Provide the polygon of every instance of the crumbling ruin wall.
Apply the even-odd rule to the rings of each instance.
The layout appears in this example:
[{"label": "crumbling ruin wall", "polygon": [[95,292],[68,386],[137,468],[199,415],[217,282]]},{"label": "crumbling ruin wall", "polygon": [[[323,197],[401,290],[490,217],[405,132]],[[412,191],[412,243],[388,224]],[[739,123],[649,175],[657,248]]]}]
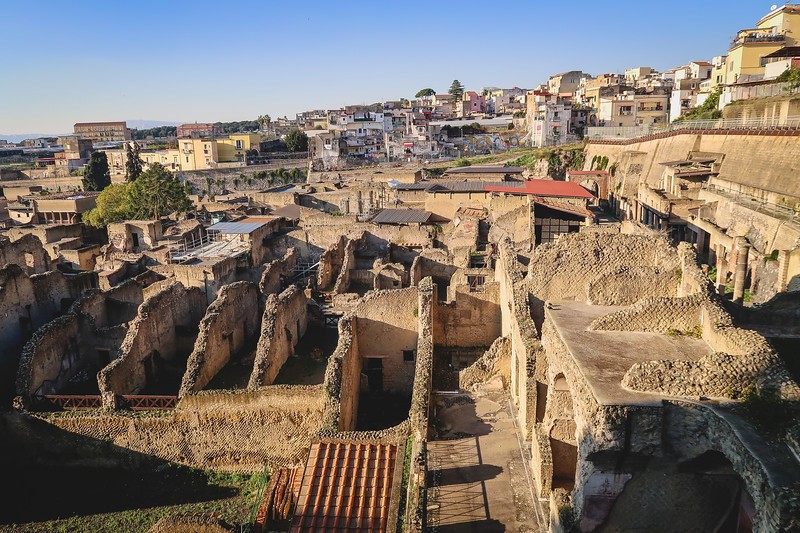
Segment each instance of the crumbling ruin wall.
[{"label": "crumbling ruin wall", "polygon": [[701,307],[703,303],[703,295],[697,295],[684,298],[654,297],[643,298],[630,307],[599,317],[590,324],[589,329],[599,331],[640,331],[678,334],[685,332],[692,335],[701,324]]},{"label": "crumbling ruin wall", "polygon": [[84,371],[86,379],[94,379],[94,375],[107,361],[103,361],[100,350],[109,356],[117,351],[127,331],[125,324],[136,315],[138,305],[142,300],[142,288],[134,281],[130,280],[109,292],[95,290],[89,291],[80,299],[74,303],[66,314],[40,327],[22,350],[16,384],[17,393],[27,402],[33,395],[58,393],[67,383]]},{"label": "crumbling ruin wall", "polygon": [[353,268],[355,270],[355,253],[360,241],[352,240],[347,240],[345,245],[343,261],[342,262],[332,290],[334,294],[346,293],[350,285],[350,280]]},{"label": "crumbling ruin wall", "polygon": [[329,359],[324,379],[325,407],[322,426],[324,430],[331,432],[342,431],[354,431],[356,424],[360,389],[361,359],[358,348],[358,339],[354,334],[357,318],[351,314],[340,319],[338,325],[339,340],[336,349]]},{"label": "crumbling ruin wall", "polygon": [[680,269],[667,270],[657,266],[652,267],[644,266],[621,266],[605,275],[593,279],[586,285],[585,301],[595,305],[630,305],[644,297],[655,297],[659,296],[674,297],[678,295],[679,284],[681,276]]},{"label": "crumbling ruin wall", "polygon": [[56,317],[62,315],[84,290],[96,285],[97,277],[91,273],[67,276],[58,271],[54,271],[28,276],[22,268],[15,264],[9,264],[0,269],[0,348],[0,397],[9,399],[13,396],[15,388],[14,383],[22,348],[36,330]]},{"label": "crumbling ruin wall", "polygon": [[255,388],[271,384],[288,358],[292,355],[297,344],[306,332],[308,324],[308,299],[303,291],[294,286],[290,286],[279,295],[269,295],[262,318],[261,330],[255,357],[254,367],[250,377],[248,387]]},{"label": "crumbling ruin wall", "polygon": [[45,249],[41,241],[37,236],[30,234],[22,235],[17,241],[12,241],[4,237],[0,237],[0,267],[9,264],[14,264],[22,268],[29,275],[37,274],[46,272],[51,269],[51,259]]},{"label": "crumbling ruin wall", "polygon": [[510,363],[511,339],[507,337],[498,337],[484,354],[474,363],[465,369],[459,372],[459,389],[469,390],[475,385],[487,382],[494,377],[500,375],[506,385],[510,380]]},{"label": "crumbling ruin wall", "polygon": [[296,248],[289,248],[283,258],[272,261],[266,265],[262,274],[259,284],[259,292],[265,297],[271,294],[277,294],[282,291],[285,280],[289,279],[294,273],[294,269],[297,263],[298,255]]},{"label": "crumbling ruin wall", "polygon": [[419,333],[416,350],[416,359],[411,402],[409,413],[410,424],[416,440],[421,441],[427,438],[431,408],[431,402],[434,352],[434,334],[433,330],[434,318],[434,308],[436,307],[435,288],[431,278],[425,278],[420,283],[418,289],[418,320],[417,329]]},{"label": "crumbling ruin wall", "polygon": [[541,388],[537,383],[546,383],[544,355],[539,339],[539,333],[532,317],[528,293],[523,282],[523,267],[519,261],[510,240],[504,240],[499,244],[495,278],[500,286],[501,335],[510,337],[511,358],[510,363],[510,389],[516,405],[518,422],[527,441],[533,428],[536,412],[537,396]]},{"label": "crumbling ruin wall", "polygon": [[796,487],[776,485],[774,478],[776,463],[782,459],[773,452],[769,452],[759,457],[753,454],[736,427],[737,421],[736,417],[708,406],[679,401],[665,401],[664,432],[665,444],[682,460],[686,461],[694,459],[711,450],[721,453],[732,463],[733,470],[741,477],[748,493],[753,499],[755,511],[753,531],[773,532],[794,530],[798,525]]},{"label": "crumbling ruin wall", "polygon": [[241,281],[224,286],[216,299],[209,307],[199,326],[199,333],[192,352],[188,358],[186,371],[183,377],[179,395],[183,396],[191,392],[202,390],[225,365],[230,361],[231,357],[241,350],[257,333],[260,319],[258,291],[255,285],[249,282]]},{"label": "crumbling ruin wall", "polygon": [[440,293],[444,293],[449,285],[453,274],[459,269],[454,263],[454,257],[444,250],[436,248],[428,248],[421,251],[419,255],[415,258],[410,269],[411,285],[416,286],[420,280],[426,277],[430,277]]},{"label": "crumbling ruin wall", "polygon": [[435,318],[434,323],[435,337],[442,345],[450,347],[489,347],[501,334],[500,291],[500,283],[490,282],[482,286],[481,290],[471,291],[468,286],[462,285],[455,287],[455,297],[453,301],[448,303],[443,302],[435,307]]},{"label": "crumbling ruin wall", "polygon": [[317,285],[322,291],[332,287],[336,280],[345,260],[345,249],[349,241],[345,236],[341,236],[336,242],[325,250],[320,257],[317,275]]},{"label": "crumbling ruin wall", "polygon": [[206,297],[202,290],[197,288],[185,288],[181,283],[173,282],[157,294],[145,300],[138,310],[137,316],[130,322],[128,331],[119,351],[120,356],[98,373],[98,382],[104,404],[113,407],[115,395],[131,394],[147,386],[145,367],[146,359],[156,356],[169,361],[184,352],[188,353],[195,340],[195,331],[207,307]]},{"label": "crumbling ruin wall", "polygon": [[[596,279],[609,278],[622,267],[658,267],[668,272],[680,267],[678,255],[664,237],[588,232],[562,235],[556,242],[537,247],[533,252],[526,281],[529,291],[539,300],[585,299],[587,286]],[[637,288],[645,293],[649,290],[649,280]],[[626,292],[634,294],[629,287]],[[676,286],[679,279],[675,278]]]},{"label": "crumbling ruin wall", "polygon": [[531,244],[531,240],[533,233],[533,213],[530,205],[522,205],[499,216],[495,215],[495,220],[491,227],[489,234],[489,240],[492,242],[499,242],[507,238],[516,244],[521,245]]},{"label": "crumbling ruin wall", "polygon": [[[295,466],[305,461],[312,436],[319,430],[324,402],[322,386],[290,386],[278,385],[251,391],[206,391],[184,397],[173,411],[165,412],[81,412],[45,413],[38,415],[20,413],[4,416],[5,444],[13,449],[16,458],[44,464],[106,467],[131,465],[108,465],[114,460],[108,449],[131,450],[129,459],[134,462],[146,455],[196,468],[253,473],[263,471],[265,462],[271,468]],[[62,431],[47,431],[48,425]]]},{"label": "crumbling ruin wall", "polygon": [[412,391],[415,368],[415,361],[404,360],[403,352],[416,350],[418,342],[418,287],[411,287],[406,289],[385,291],[376,291],[366,294],[353,312],[357,319],[355,325],[355,334],[358,339],[358,347],[361,358],[375,356],[383,358],[384,391],[410,395]]}]

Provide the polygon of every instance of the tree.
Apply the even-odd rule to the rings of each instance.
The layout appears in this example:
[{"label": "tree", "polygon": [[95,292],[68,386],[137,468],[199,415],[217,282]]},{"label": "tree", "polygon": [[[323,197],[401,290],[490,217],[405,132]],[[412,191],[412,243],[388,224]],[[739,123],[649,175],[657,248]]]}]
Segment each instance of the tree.
[{"label": "tree", "polygon": [[302,152],[308,150],[308,136],[302,131],[298,129],[293,129],[288,132],[284,140],[290,152]]},{"label": "tree", "polygon": [[131,218],[131,203],[129,193],[130,184],[126,183],[112,184],[106,187],[97,198],[96,203],[96,207],[83,214],[82,221],[87,224],[98,228],[107,226],[108,224],[122,221]]},{"label": "tree", "polygon": [[260,115],[258,118],[258,122],[262,130],[268,130],[271,123],[271,118],[268,114],[266,115]]},{"label": "tree", "polygon": [[410,102],[408,99],[404,98],[400,98],[399,100],[402,107],[408,107],[410,106]]},{"label": "tree", "polygon": [[777,82],[788,82],[791,84],[785,90],[792,90],[800,86],[800,69],[793,67],[789,67],[774,80]]},{"label": "tree", "polygon": [[154,163],[148,170],[142,173],[136,181],[130,184],[129,195],[131,202],[131,212],[132,218],[145,220],[150,219],[157,220],[163,215],[174,213],[186,213],[192,208],[192,204],[187,195],[184,187],[174,174],[158,163]]},{"label": "tree", "polygon": [[83,187],[85,191],[101,191],[111,184],[107,156],[105,152],[98,151],[91,153],[88,165],[83,178]]},{"label": "tree", "polygon": [[452,83],[448,91],[449,94],[452,95],[455,100],[461,100],[464,92],[464,87],[459,80],[455,79]]},{"label": "tree", "polygon": [[138,143],[133,141],[126,144],[126,160],[125,164],[126,172],[126,180],[130,182],[134,181],[142,174],[143,168],[143,162],[141,158]]},{"label": "tree", "polygon": [[427,97],[432,96],[436,93],[435,92],[432,88],[424,88],[419,91],[415,94],[415,98]]}]

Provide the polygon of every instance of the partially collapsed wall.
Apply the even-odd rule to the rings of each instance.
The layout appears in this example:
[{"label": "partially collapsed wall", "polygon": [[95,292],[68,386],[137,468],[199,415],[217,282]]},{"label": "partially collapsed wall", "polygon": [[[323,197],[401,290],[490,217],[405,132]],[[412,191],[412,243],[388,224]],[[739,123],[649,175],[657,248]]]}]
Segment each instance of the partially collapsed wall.
[{"label": "partially collapsed wall", "polygon": [[224,286],[213,303],[209,307],[199,326],[199,333],[192,352],[188,358],[186,372],[183,377],[180,392],[180,396],[203,389],[230,360],[236,354],[258,334],[260,318],[258,292],[255,285],[249,282],[243,281]]},{"label": "partially collapsed wall", "polygon": [[148,378],[149,370],[158,366],[158,361],[171,361],[181,357],[182,353],[189,354],[195,341],[197,328],[207,306],[206,297],[202,289],[192,287],[188,289],[178,282],[173,282],[160,292],[144,301],[138,310],[137,316],[130,322],[128,331],[119,351],[119,356],[101,371],[97,377],[104,405],[114,408],[116,395],[132,394],[140,391],[148,385]]},{"label": "partially collapsed wall", "polygon": [[17,393],[27,401],[33,396],[59,393],[69,382],[79,380],[96,382],[96,373],[110,361],[111,355],[116,353],[127,331],[126,325],[135,315],[143,299],[141,286],[132,279],[108,291],[91,290],[74,303],[66,314],[40,327],[23,349],[17,376]]},{"label": "partially collapsed wall", "polygon": [[255,360],[248,387],[255,388],[272,384],[287,359],[294,354],[295,347],[307,330],[308,324],[308,299],[303,291],[294,286],[290,286],[279,295],[270,295],[267,300],[263,315],[259,340],[256,350]]},{"label": "partially collapsed wall", "polygon": [[14,264],[24,269],[26,273],[30,275],[43,273],[51,270],[51,260],[41,241],[37,236],[30,234],[25,234],[15,241],[0,236],[0,267],[9,264]]},{"label": "partially collapsed wall", "polygon": [[295,248],[289,248],[283,258],[274,260],[266,265],[262,274],[259,284],[259,292],[264,296],[280,293],[283,289],[286,282],[293,274],[297,263],[298,254]]}]

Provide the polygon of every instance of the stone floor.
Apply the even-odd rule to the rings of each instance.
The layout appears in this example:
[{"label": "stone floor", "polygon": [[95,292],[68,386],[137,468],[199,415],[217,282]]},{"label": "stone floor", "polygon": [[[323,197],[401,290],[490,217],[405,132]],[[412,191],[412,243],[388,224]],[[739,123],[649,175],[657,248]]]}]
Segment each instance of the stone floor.
[{"label": "stone floor", "polygon": [[509,409],[508,394],[502,389],[501,380],[497,379],[478,388],[474,393],[436,394],[437,415],[434,424],[438,435],[428,443],[429,458],[428,521],[429,531],[448,532],[536,532],[545,530],[538,501],[533,503],[529,479],[524,467],[515,425]]}]

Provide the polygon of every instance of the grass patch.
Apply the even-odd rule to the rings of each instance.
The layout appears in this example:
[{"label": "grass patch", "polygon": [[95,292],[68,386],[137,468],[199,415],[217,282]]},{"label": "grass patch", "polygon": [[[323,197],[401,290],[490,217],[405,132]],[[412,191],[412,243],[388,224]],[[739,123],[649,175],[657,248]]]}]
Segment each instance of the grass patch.
[{"label": "grass patch", "polygon": [[404,531],[406,512],[408,485],[410,477],[410,469],[413,444],[413,436],[409,436],[406,440],[403,467],[403,472],[400,491],[400,498],[398,510],[398,518],[396,531],[400,532]]},{"label": "grass patch", "polygon": [[[52,468],[20,468],[25,477],[32,476],[27,485],[33,484],[44,489],[30,492],[26,489],[26,495],[36,494],[36,498],[19,497],[24,500],[13,510],[9,507],[2,514],[1,529],[22,533],[67,532],[145,532],[163,517],[178,515],[199,515],[216,517],[228,525],[237,527],[247,523],[259,489],[266,479],[265,473],[249,474],[204,471],[168,463],[153,469],[126,471],[118,469]],[[18,520],[30,513],[37,513],[26,520]],[[38,520],[36,514],[44,515],[50,519]],[[5,518],[9,512],[18,522]]]},{"label": "grass patch", "polygon": [[676,337],[701,338],[703,333],[702,326],[698,324],[690,329],[686,330],[681,330],[673,328],[670,328],[666,331],[666,335]]}]

